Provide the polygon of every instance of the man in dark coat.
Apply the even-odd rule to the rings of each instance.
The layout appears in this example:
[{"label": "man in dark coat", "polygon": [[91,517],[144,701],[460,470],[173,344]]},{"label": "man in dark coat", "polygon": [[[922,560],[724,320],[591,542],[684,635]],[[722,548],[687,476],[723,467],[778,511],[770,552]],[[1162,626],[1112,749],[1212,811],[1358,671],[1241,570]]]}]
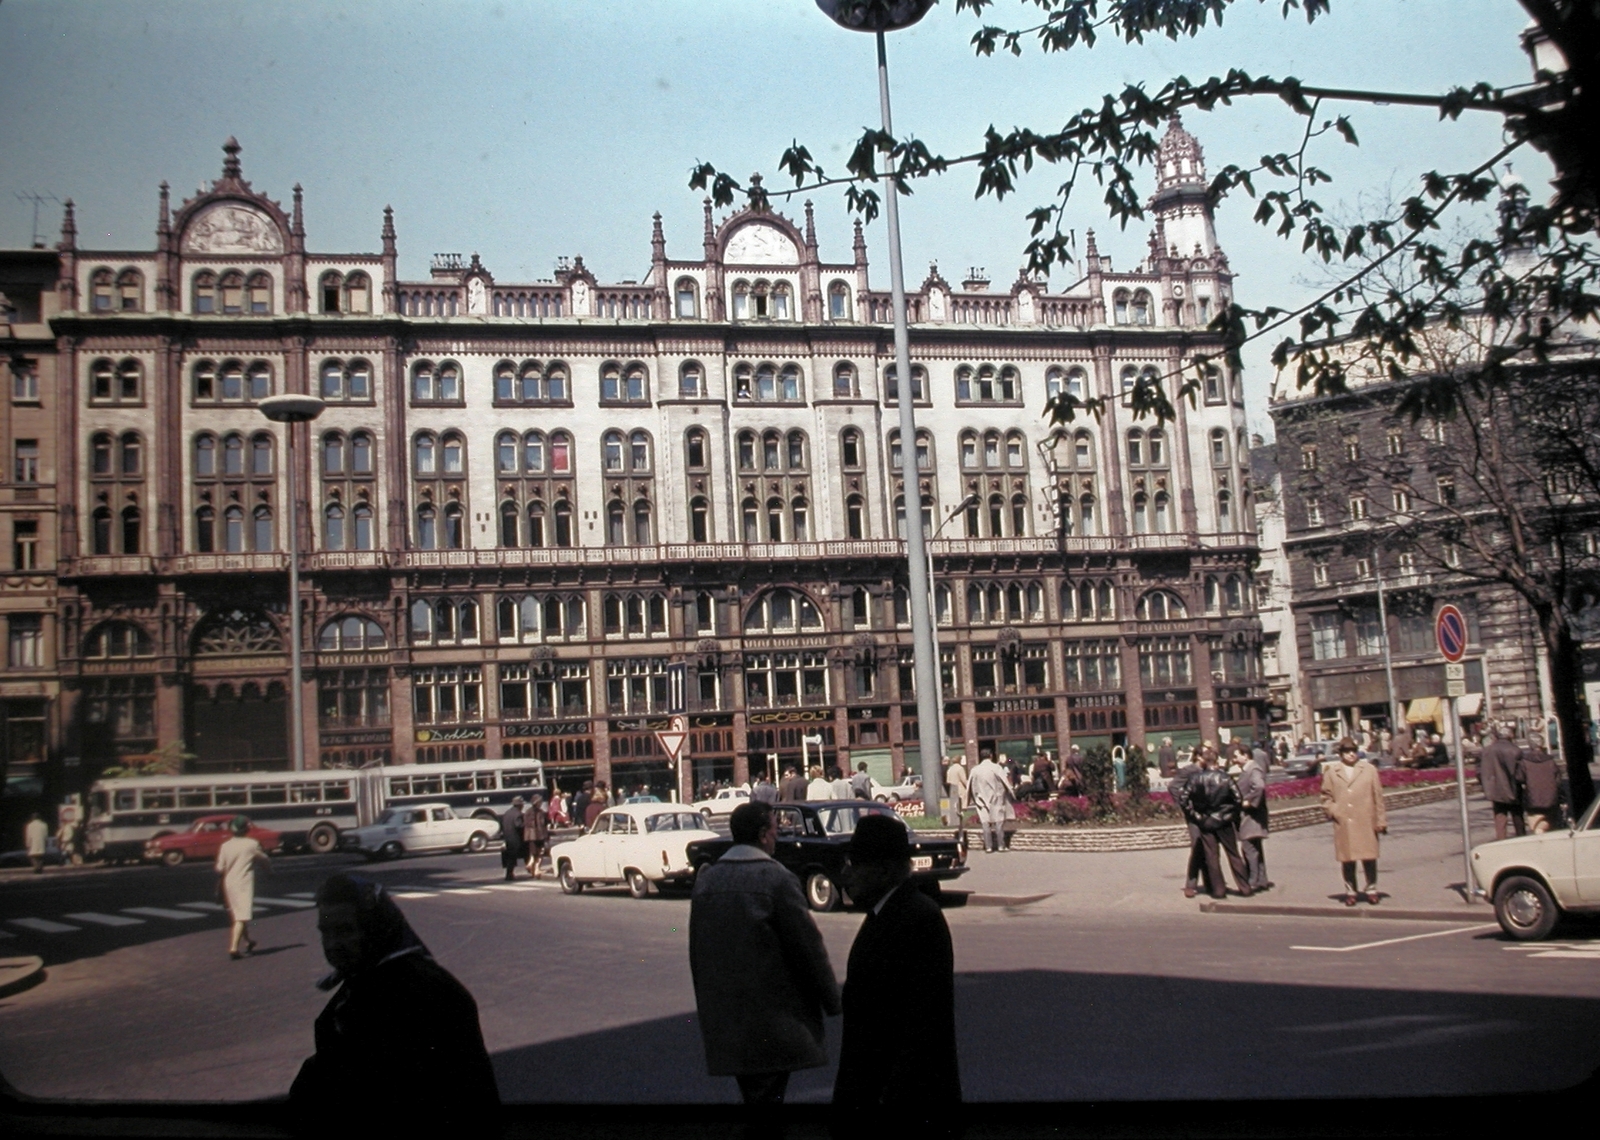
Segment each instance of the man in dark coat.
[{"label": "man in dark coat", "polygon": [[1521,786],[1522,782],[1523,752],[1510,738],[1506,725],[1495,726],[1493,741],[1482,749],[1479,766],[1480,783],[1485,796],[1492,804],[1496,840],[1507,838],[1508,819],[1514,823],[1515,835],[1525,834]]},{"label": "man in dark coat", "polygon": [[593,781],[585,780],[577,794],[573,797],[569,811],[570,822],[581,829],[586,828],[587,807],[593,796]]},{"label": "man in dark coat", "polygon": [[1556,765],[1549,753],[1535,739],[1522,753],[1523,803],[1528,831],[1539,835],[1560,823],[1560,780]]},{"label": "man in dark coat", "polygon": [[314,1024],[315,1053],[304,1062],[290,1090],[290,1104],[300,1131],[319,1136],[347,1130],[364,1134],[414,1134],[422,1124],[474,1131],[498,1115],[499,1095],[471,994],[430,955],[380,883],[339,872],[325,881],[317,895],[318,923],[325,955],[335,972],[318,984],[322,989],[337,989]]},{"label": "man in dark coat", "polygon": [[1172,737],[1164,737],[1157,754],[1159,774],[1164,778],[1171,778],[1177,772],[1177,752],[1173,744]]},{"label": "man in dark coat", "polygon": [[511,881],[514,877],[514,868],[525,859],[523,834],[524,826],[524,800],[518,796],[513,799],[511,807],[500,818],[500,830],[503,843],[501,859],[504,868],[506,881]]},{"label": "man in dark coat", "polygon": [[1266,795],[1267,781],[1267,753],[1258,744],[1249,757],[1237,781],[1242,810],[1238,828],[1238,835],[1249,872],[1249,886],[1256,891],[1270,889],[1273,885],[1267,877],[1263,844],[1269,833],[1269,814]]},{"label": "man in dark coat", "polygon": [[[1217,767],[1217,756],[1213,746],[1206,745],[1197,751],[1198,770],[1180,785],[1174,795],[1186,819],[1199,833],[1198,845],[1203,856],[1213,898],[1221,899],[1227,895],[1220,864],[1219,847],[1226,852],[1240,894],[1248,898],[1254,893],[1249,881],[1249,872],[1237,848],[1236,827],[1240,813],[1239,790],[1232,777]],[[1186,898],[1193,894],[1186,886]],[[1191,867],[1195,859],[1191,852]]]},{"label": "man in dark coat", "polygon": [[807,797],[807,782],[804,776],[800,775],[794,767],[785,769],[782,781],[779,786],[779,802],[798,802],[805,801]]},{"label": "man in dark coat", "polygon": [[775,804],[778,800],[780,792],[764,772],[755,782],[750,797],[752,801],[770,804]]},{"label": "man in dark coat", "polygon": [[[843,1034],[833,1101],[835,1134],[846,1136],[953,1134],[956,1128],[961,1096],[954,1017],[953,952],[949,929],[935,900],[909,882],[911,853],[906,825],[892,815],[864,815],[852,836],[846,878],[851,899],[868,912],[851,949],[843,993]],[[888,994],[913,995],[902,1001],[885,1000]]]}]

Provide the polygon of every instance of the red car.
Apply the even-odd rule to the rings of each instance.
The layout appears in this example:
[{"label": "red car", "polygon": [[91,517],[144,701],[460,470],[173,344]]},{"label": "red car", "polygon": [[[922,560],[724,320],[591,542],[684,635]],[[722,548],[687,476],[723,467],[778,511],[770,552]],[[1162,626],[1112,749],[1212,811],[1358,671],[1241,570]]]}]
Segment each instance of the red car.
[{"label": "red car", "polygon": [[[205,816],[196,820],[188,831],[155,837],[145,842],[144,859],[153,861],[158,860],[168,866],[176,867],[187,860],[214,860],[224,842],[232,836],[230,825],[235,816],[231,814]],[[264,851],[273,851],[281,847],[281,833],[263,828],[252,824],[247,834],[258,842]]]}]

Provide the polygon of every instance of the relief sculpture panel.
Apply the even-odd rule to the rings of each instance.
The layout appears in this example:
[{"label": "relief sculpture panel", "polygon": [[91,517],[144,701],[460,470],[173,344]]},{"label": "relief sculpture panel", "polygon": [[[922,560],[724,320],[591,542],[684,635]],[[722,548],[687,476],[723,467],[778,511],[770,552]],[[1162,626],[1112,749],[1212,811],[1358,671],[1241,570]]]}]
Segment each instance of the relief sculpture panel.
[{"label": "relief sculpture panel", "polygon": [[279,253],[283,251],[282,238],[275,223],[263,213],[235,203],[221,203],[206,209],[189,224],[184,235],[183,252],[196,254]]}]

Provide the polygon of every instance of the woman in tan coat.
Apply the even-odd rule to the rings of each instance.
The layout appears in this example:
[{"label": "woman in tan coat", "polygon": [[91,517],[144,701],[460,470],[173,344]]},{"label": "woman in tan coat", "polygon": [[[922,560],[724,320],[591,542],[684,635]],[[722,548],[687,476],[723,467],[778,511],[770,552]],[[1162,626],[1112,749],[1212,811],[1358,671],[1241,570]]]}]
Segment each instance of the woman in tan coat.
[{"label": "woman in tan coat", "polygon": [[237,960],[253,952],[257,943],[249,937],[248,924],[252,920],[256,872],[258,867],[270,870],[270,861],[257,840],[249,835],[250,820],[241,815],[233,818],[230,824],[232,837],[221,845],[215,866],[219,881],[219,890],[232,921],[229,950],[230,958]]},{"label": "woman in tan coat", "polygon": [[1321,789],[1321,805],[1334,826],[1335,855],[1341,864],[1346,891],[1345,906],[1357,906],[1356,860],[1361,862],[1366,885],[1365,898],[1372,906],[1379,903],[1377,883],[1378,836],[1386,832],[1385,808],[1377,768],[1359,757],[1359,747],[1351,737],[1345,737],[1338,744],[1339,763],[1326,766]]}]

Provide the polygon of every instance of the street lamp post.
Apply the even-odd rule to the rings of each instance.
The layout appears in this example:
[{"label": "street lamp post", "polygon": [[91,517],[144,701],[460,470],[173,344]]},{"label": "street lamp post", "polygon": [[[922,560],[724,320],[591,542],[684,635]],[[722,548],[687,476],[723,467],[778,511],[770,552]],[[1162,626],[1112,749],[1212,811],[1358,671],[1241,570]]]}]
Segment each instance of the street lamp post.
[{"label": "street lamp post", "polygon": [[[922,521],[916,426],[894,161],[886,154],[881,182],[888,236],[904,493],[909,587],[919,731],[919,750],[924,792],[924,811],[936,816],[941,813],[942,759],[942,710],[938,704],[938,663],[930,617],[927,543]],[[874,33],[876,39],[880,106],[883,133],[893,135],[884,32],[912,26],[926,14],[934,0],[817,0],[817,7],[844,29]]]},{"label": "street lamp post", "polygon": [[[930,621],[930,635],[932,640],[935,660],[935,692],[939,715],[937,726],[938,763],[942,765],[947,758],[943,719],[945,704],[945,697],[942,685],[942,664],[939,660],[939,646],[937,628],[937,607],[936,596],[932,596],[935,588],[932,553],[930,548],[927,555],[927,575],[934,620]],[[957,515],[978,501],[978,495],[970,494],[948,513],[935,530],[932,538],[937,539],[946,525]],[[955,822],[958,826],[960,805],[952,803],[949,814],[957,815]],[[924,807],[926,812],[930,792],[925,783],[923,791]],[[939,814],[937,806],[932,814]]]},{"label": "street lamp post", "polygon": [[271,421],[285,424],[285,467],[287,472],[290,636],[291,683],[290,698],[292,769],[299,772],[305,769],[304,731],[302,691],[302,650],[298,553],[298,509],[294,444],[294,425],[310,422],[320,416],[325,407],[324,400],[306,395],[283,395],[262,400],[257,407]]}]

